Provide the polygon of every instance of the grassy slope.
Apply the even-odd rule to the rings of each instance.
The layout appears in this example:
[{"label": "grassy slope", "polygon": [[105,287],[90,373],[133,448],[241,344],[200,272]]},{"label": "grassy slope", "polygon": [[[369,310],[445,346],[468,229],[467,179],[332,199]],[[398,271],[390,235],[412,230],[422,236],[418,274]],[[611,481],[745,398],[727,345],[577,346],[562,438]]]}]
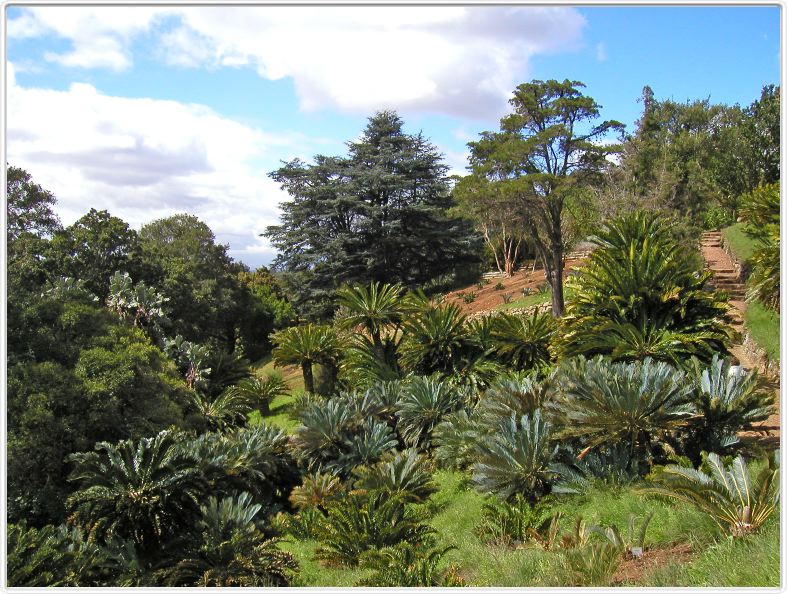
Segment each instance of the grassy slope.
[{"label": "grassy slope", "polygon": [[[253,364],[254,373],[261,376],[277,371],[281,373],[283,378],[290,388],[292,393],[276,397],[271,404],[271,414],[265,417],[265,423],[282,428],[290,434],[297,425],[297,421],[292,419],[289,414],[289,409],[295,395],[303,391],[304,385],[300,370],[296,367],[286,367],[282,369],[275,369],[271,356],[269,355]],[[262,418],[258,411],[253,411],[248,418],[251,425],[261,422]]]},{"label": "grassy slope", "polygon": [[[630,513],[641,519],[652,509],[655,513],[645,539],[648,548],[666,548],[675,543],[690,542],[697,556],[690,562],[681,564],[673,562],[644,573],[635,585],[710,586],[778,585],[779,569],[778,515],[773,518],[765,532],[738,543],[717,537],[714,526],[708,518],[689,507],[639,495],[630,488],[601,488],[589,494],[564,498],[556,507],[565,513],[561,526],[562,531],[568,531],[576,515],[582,515],[588,524],[616,524],[625,532]],[[531,545],[515,550],[483,543],[476,534],[476,528],[481,521],[484,498],[470,487],[466,477],[460,473],[440,471],[434,476],[440,490],[429,499],[426,507],[433,513],[429,523],[438,531],[438,545],[458,547],[446,555],[443,564],[455,563],[470,586],[561,586],[557,568],[558,554]],[[312,558],[317,544],[313,541],[286,543],[283,547],[292,552],[301,564],[301,582],[309,586],[353,586],[364,574],[360,569],[324,568]]]},{"label": "grassy slope", "polygon": [[[780,322],[778,313],[767,309],[757,301],[750,301],[747,306],[747,311],[745,317],[745,324],[753,339],[768,355],[773,360],[779,360],[779,344],[780,340],[779,333]],[[722,230],[723,235],[728,242],[732,251],[742,261],[748,259],[754,252],[756,246],[754,241],[743,232],[743,224],[739,223]]]}]

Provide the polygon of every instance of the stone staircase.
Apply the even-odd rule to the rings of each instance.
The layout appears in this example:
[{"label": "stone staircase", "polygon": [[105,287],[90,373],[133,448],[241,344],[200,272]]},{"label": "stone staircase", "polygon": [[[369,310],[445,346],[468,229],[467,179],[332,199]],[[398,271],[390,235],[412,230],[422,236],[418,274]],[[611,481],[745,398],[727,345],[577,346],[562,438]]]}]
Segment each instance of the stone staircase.
[{"label": "stone staircase", "polygon": [[729,261],[721,258],[715,259],[712,254],[717,250],[724,252],[721,243],[721,232],[704,232],[700,241],[700,245],[708,263],[708,267],[714,273],[709,284],[719,290],[725,291],[729,296],[732,307],[729,313],[733,319],[733,327],[739,331],[743,328],[743,322],[741,312],[745,310],[745,302],[746,288],[744,284],[740,282],[737,270],[729,265]]}]

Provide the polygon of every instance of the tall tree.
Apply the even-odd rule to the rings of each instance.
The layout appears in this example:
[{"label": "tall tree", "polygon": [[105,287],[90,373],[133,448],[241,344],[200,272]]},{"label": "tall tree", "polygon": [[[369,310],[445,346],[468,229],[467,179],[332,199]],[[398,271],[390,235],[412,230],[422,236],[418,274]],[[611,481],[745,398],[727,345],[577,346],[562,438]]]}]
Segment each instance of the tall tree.
[{"label": "tall tree", "polygon": [[174,324],[169,334],[180,334],[190,341],[209,342],[226,350],[233,350],[248,309],[250,294],[239,282],[238,273],[244,268],[228,257],[226,245],[217,244],[213,233],[207,225],[192,215],[179,214],[154,221],[142,227],[139,233],[144,261],[152,270],[159,269],[153,284],[167,299],[168,315]]},{"label": "tall tree", "polygon": [[326,317],[332,312],[334,292],[343,284],[366,284],[372,281],[418,287],[439,276],[457,271],[478,260],[478,241],[468,222],[446,215],[452,205],[447,168],[436,148],[420,134],[412,135],[404,133],[402,120],[393,112],[382,112],[371,117],[359,140],[348,144],[348,157],[317,156],[311,165],[295,159],[270,174],[294,199],[280,205],[283,212],[281,224],[267,228],[265,234],[279,251],[274,267],[286,272],[297,305],[311,317]]},{"label": "tall tree", "polygon": [[92,209],[72,225],[54,235],[50,243],[50,265],[58,275],[82,279],[87,288],[103,301],[109,293],[109,279],[115,271],[128,272],[134,279],[140,279],[141,265],[137,233],[122,220],[112,216],[106,211],[98,211]]},{"label": "tall tree", "polygon": [[562,316],[564,308],[563,277],[565,243],[564,230],[564,207],[572,197],[584,192],[587,185],[599,180],[601,175],[611,164],[607,157],[619,151],[619,145],[600,144],[611,133],[622,133],[623,125],[616,121],[604,121],[598,125],[593,123],[599,116],[600,106],[591,98],[582,93],[583,84],[577,81],[535,80],[518,86],[510,102],[513,112],[500,120],[500,132],[483,132],[479,141],[469,143],[471,154],[470,162],[473,175],[487,180],[502,192],[515,196],[526,215],[524,219],[528,235],[544,265],[547,279],[552,289],[552,312],[557,317]]}]

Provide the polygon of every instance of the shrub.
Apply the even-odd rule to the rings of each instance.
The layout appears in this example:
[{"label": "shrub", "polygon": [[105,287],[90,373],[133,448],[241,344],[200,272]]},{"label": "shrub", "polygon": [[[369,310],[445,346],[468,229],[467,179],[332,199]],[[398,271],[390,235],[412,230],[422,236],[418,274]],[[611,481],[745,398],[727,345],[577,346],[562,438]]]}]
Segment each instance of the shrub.
[{"label": "shrub", "polygon": [[318,534],[320,545],[316,551],[317,558],[335,564],[349,566],[357,566],[363,553],[370,550],[388,547],[404,542],[416,545],[425,544],[430,541],[434,530],[423,523],[413,509],[406,506],[402,498],[383,491],[365,493],[352,493],[328,507],[328,515]]},{"label": "shrub", "polygon": [[446,553],[457,547],[435,548],[418,547],[408,543],[403,543],[396,546],[367,552],[362,556],[360,568],[374,570],[371,575],[359,581],[357,585],[379,587],[427,587],[431,586],[448,587],[465,585],[464,580],[458,575],[454,566],[449,566],[445,571],[437,568]]},{"label": "shrub", "polygon": [[491,385],[481,398],[474,416],[477,420],[479,430],[491,433],[496,432],[499,426],[508,420],[512,415],[519,419],[524,415],[532,415],[536,410],[545,406],[551,400],[551,390],[547,382],[538,382],[533,376],[520,373],[511,373],[498,379],[495,383]]},{"label": "shrub", "polygon": [[470,292],[463,295],[462,296],[464,303],[469,304],[473,302],[477,299],[477,294],[474,292]]},{"label": "shrub", "polygon": [[654,486],[645,487],[639,492],[660,495],[691,504],[710,516],[722,531],[734,537],[741,537],[756,532],[776,509],[779,501],[779,478],[778,459],[776,455],[769,459],[754,481],[750,475],[745,460],[739,456],[727,467],[716,453],[707,454],[701,470],[675,465],[670,465],[657,469],[653,477]]},{"label": "shrub", "polygon": [[420,301],[403,323],[405,335],[401,348],[401,362],[405,369],[420,375],[427,375],[437,372],[449,374],[454,370],[456,364],[469,349],[475,348],[477,342],[465,323],[466,318],[454,303],[435,305]]},{"label": "shrub", "polygon": [[477,529],[478,534],[484,541],[506,546],[516,546],[532,539],[538,528],[549,521],[554,515],[550,513],[554,502],[547,497],[535,502],[530,501],[521,494],[516,494],[510,502],[504,501],[490,501],[484,504],[482,510],[482,520]]},{"label": "shrub", "polygon": [[499,291],[505,290],[506,287],[505,286],[502,282],[498,282],[494,287],[494,290]]},{"label": "shrub", "polygon": [[502,296],[501,295],[504,304],[508,304],[512,302],[513,300],[513,293],[503,293]]},{"label": "shrub", "polygon": [[491,330],[491,343],[495,351],[495,357],[506,366],[517,370],[542,369],[551,363],[550,344],[556,332],[556,324],[552,314],[535,312],[529,316],[502,313],[494,317]]},{"label": "shrub", "polygon": [[561,564],[562,574],[561,585],[575,586],[609,586],[613,576],[620,564],[621,558],[621,552],[617,547],[608,542],[586,544],[584,547],[568,549],[562,553]]},{"label": "shrub", "polygon": [[641,363],[610,363],[600,357],[589,361],[579,357],[563,366],[558,376],[562,394],[554,408],[562,426],[561,436],[579,438],[590,449],[603,445],[624,444],[635,454],[631,459],[650,464],[663,444],[668,442],[672,431],[687,424],[694,413],[694,407],[688,401],[692,387],[683,374],[665,363],[647,359]]},{"label": "shrub", "polygon": [[550,485],[558,475],[557,467],[552,463],[556,450],[550,443],[550,424],[542,419],[540,410],[536,410],[533,415],[524,415],[519,419],[513,416],[500,426],[498,432],[481,438],[476,447],[477,460],[473,466],[473,480],[480,491],[487,493],[494,493],[504,499],[512,498],[519,492],[531,500],[535,500],[549,491]]},{"label": "shrub", "polygon": [[673,223],[653,213],[637,212],[612,220],[593,240],[598,247],[589,258],[585,266],[567,282],[574,294],[563,320],[565,331],[560,345],[565,355],[607,355],[616,360],[640,360],[649,357],[681,366],[694,355],[707,363],[716,352],[726,352],[730,342],[730,334],[725,322],[727,308],[726,299],[707,287],[712,273],[701,269],[690,250],[673,236]]},{"label": "shrub", "polygon": [[635,528],[636,524],[636,517],[632,514],[629,515],[628,528],[627,534],[624,536],[616,525],[603,526],[592,526],[589,531],[602,535],[607,541],[618,549],[623,554],[625,558],[631,558],[635,556],[635,549],[639,549],[641,555],[645,548],[645,540],[647,529],[654,514],[651,511],[643,520],[638,529]]},{"label": "shrub", "polygon": [[294,488],[289,497],[290,503],[300,510],[315,509],[324,509],[329,501],[339,496],[343,491],[343,486],[339,477],[332,473],[315,473],[304,477],[302,484]]},{"label": "shrub", "polygon": [[480,433],[475,419],[469,415],[467,410],[461,409],[453,413],[446,415],[433,431],[433,443],[435,444],[434,457],[443,468],[466,469],[475,461],[475,449]]},{"label": "shrub", "polygon": [[431,494],[435,492],[436,488],[432,480],[433,469],[428,459],[412,448],[403,452],[398,452],[370,467],[359,467],[355,469],[355,473],[358,477],[354,485],[356,489],[363,489],[369,491],[379,490],[386,491],[409,502],[422,502]]},{"label": "shrub", "polygon": [[747,297],[759,299],[765,306],[775,310],[779,310],[780,288],[780,185],[779,182],[758,187],[742,198],[741,214],[746,221],[745,232],[757,242],[758,246],[749,260],[752,270],[749,281],[750,287]]},{"label": "shrub", "polygon": [[700,452],[714,452],[720,454],[731,454],[741,445],[737,434],[744,430],[751,429],[754,423],[767,419],[773,411],[773,396],[761,384],[755,372],[733,371],[729,362],[715,355],[708,368],[695,364],[691,378],[694,384],[692,402],[700,414],[691,419],[685,431],[681,433],[684,439],[683,452],[690,457],[695,464],[700,463]]},{"label": "shrub", "polygon": [[406,443],[412,447],[427,449],[431,446],[431,433],[435,426],[441,421],[443,417],[457,408],[460,403],[460,392],[455,388],[446,382],[442,382],[436,377],[429,378],[416,376],[412,378],[407,382],[404,393],[399,401],[397,415],[399,422],[399,432]]}]

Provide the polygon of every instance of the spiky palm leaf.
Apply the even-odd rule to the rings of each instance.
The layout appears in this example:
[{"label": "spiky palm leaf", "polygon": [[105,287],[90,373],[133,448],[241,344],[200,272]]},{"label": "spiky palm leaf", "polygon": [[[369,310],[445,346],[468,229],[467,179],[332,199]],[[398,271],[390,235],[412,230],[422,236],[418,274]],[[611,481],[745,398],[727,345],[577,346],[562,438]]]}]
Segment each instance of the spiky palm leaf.
[{"label": "spiky palm leaf", "polygon": [[708,361],[714,352],[725,352],[730,343],[731,333],[726,326],[727,304],[723,296],[708,289],[711,272],[699,270],[690,252],[671,235],[671,222],[663,217],[648,212],[637,212],[612,220],[593,240],[598,246],[582,269],[568,281],[573,293],[563,321],[564,330],[559,349],[566,355],[612,355],[617,359],[641,359],[649,355],[678,365],[686,358],[685,352]]},{"label": "spiky palm leaf", "polygon": [[243,493],[236,497],[228,497],[218,500],[213,496],[200,509],[202,514],[195,527],[198,534],[195,542],[184,558],[166,573],[165,583],[172,586],[288,586],[298,565],[292,555],[277,549],[275,539],[266,539],[254,522],[262,506],[253,503],[249,493]]},{"label": "spiky palm leaf", "polygon": [[695,413],[695,407],[690,403],[691,385],[684,380],[684,375],[665,363],[647,359],[640,363],[612,363],[600,358],[589,360],[578,358],[565,365],[558,376],[563,397],[553,405],[563,427],[561,434],[566,437],[579,437],[590,448],[618,443],[626,444],[635,455],[648,463],[652,461],[655,445],[665,443],[671,432],[686,425]]},{"label": "spiky palm leaf", "polygon": [[432,430],[441,421],[443,417],[456,409],[461,401],[461,396],[458,390],[446,382],[441,381],[435,377],[430,378],[417,376],[408,380],[404,392],[398,404],[399,430],[405,442],[411,446],[426,449],[430,447]]},{"label": "spiky palm leaf", "polygon": [[370,418],[363,423],[359,432],[345,441],[344,453],[337,459],[328,464],[326,468],[333,468],[345,475],[350,473],[356,466],[376,463],[387,452],[395,448],[398,442],[392,429],[384,422]]},{"label": "spiky palm leaf", "polygon": [[384,490],[401,497],[407,502],[421,502],[437,490],[432,480],[433,468],[428,459],[413,449],[409,449],[402,452],[398,452],[392,457],[385,459],[370,467],[360,466],[353,472],[359,477],[354,484],[355,488],[369,491],[378,490]]},{"label": "spiky palm leaf", "polygon": [[289,496],[289,500],[294,506],[300,510],[315,508],[324,509],[328,501],[335,498],[342,493],[344,489],[341,480],[336,474],[328,472],[329,473],[315,473],[304,477],[302,484],[294,488]]},{"label": "spiky palm leaf", "polygon": [[554,317],[550,313],[536,311],[530,316],[501,313],[493,318],[491,333],[491,342],[495,350],[495,356],[508,367],[518,370],[543,369],[551,363],[552,357],[550,346],[557,329]]},{"label": "spiky palm leaf", "polygon": [[399,284],[393,285],[373,282],[367,287],[363,286],[347,287],[339,290],[337,294],[339,303],[344,309],[343,314],[340,319],[340,326],[347,329],[360,328],[367,332],[376,347],[382,347],[382,335],[389,330],[395,330],[401,324],[403,315],[403,288]]},{"label": "spiky palm leaf", "polygon": [[188,391],[188,398],[191,405],[202,418],[210,430],[225,430],[231,427],[236,427],[244,425],[248,414],[252,409],[251,399],[243,392],[229,388],[212,400],[210,396],[197,391]]},{"label": "spiky palm leaf", "polygon": [[288,386],[279,372],[274,372],[267,374],[264,378],[256,377],[251,377],[240,381],[234,386],[229,389],[236,392],[246,397],[251,405],[258,407],[262,415],[265,416],[270,413],[270,404],[276,397],[288,394],[289,390]]},{"label": "spiky palm leaf", "polygon": [[540,410],[536,410],[532,415],[525,415],[518,419],[514,415],[500,426],[497,433],[481,438],[476,447],[477,461],[473,466],[473,479],[479,491],[495,494],[505,499],[513,498],[518,492],[533,501],[549,490],[549,485],[559,475],[552,461],[558,449],[550,444],[551,430],[550,424],[542,419]]},{"label": "spiky palm leaf", "polygon": [[684,450],[694,463],[699,463],[699,453],[703,451],[722,454],[734,451],[740,444],[737,434],[741,431],[751,429],[754,423],[767,419],[773,411],[774,396],[764,388],[755,372],[734,371],[729,362],[715,355],[709,367],[705,367],[695,362],[691,377],[695,387],[693,394],[692,401],[700,415],[692,419],[682,435],[684,440]]},{"label": "spiky palm leaf", "polygon": [[446,553],[456,548],[452,546],[434,549],[403,543],[396,546],[367,552],[362,556],[360,566],[364,569],[374,570],[371,575],[359,581],[357,585],[379,587],[427,587],[431,586],[448,587],[464,585],[464,580],[450,567],[446,570],[439,569],[440,563]]},{"label": "spiky palm leaf", "polygon": [[301,326],[295,326],[276,332],[270,337],[275,346],[272,352],[273,358],[277,365],[300,365],[303,373],[305,388],[307,392],[314,392],[314,381],[312,369],[312,364],[320,364],[330,367],[335,367],[341,357],[341,347],[339,339],[335,331],[331,327],[311,324]]},{"label": "spiky palm leaf", "polygon": [[455,304],[444,304],[437,306],[427,305],[404,319],[405,336],[401,349],[401,362],[405,368],[417,374],[427,375],[437,372],[449,374],[454,370],[455,364],[469,348],[477,348],[477,340],[465,323],[466,318]]},{"label": "spiky palm leaf", "polygon": [[380,549],[404,542],[416,545],[426,544],[431,541],[434,529],[420,522],[420,518],[413,508],[407,506],[401,498],[393,496],[387,492],[351,493],[350,495],[329,507],[326,521],[322,526],[318,537],[320,544],[316,551],[316,555],[319,559],[339,565],[356,566],[359,562],[362,554],[369,550]]},{"label": "spiky palm leaf", "polygon": [[498,379],[482,396],[477,406],[477,416],[479,429],[489,432],[495,432],[500,424],[507,421],[512,415],[519,419],[524,415],[532,415],[536,410],[545,406],[552,396],[552,389],[547,382],[538,382],[532,375],[518,374],[509,374]]},{"label": "spiky palm leaf", "polygon": [[187,527],[196,514],[203,484],[194,459],[182,452],[169,432],[164,431],[153,438],[143,438],[136,442],[128,440],[113,444],[102,442],[95,445],[95,452],[73,454],[68,459],[76,465],[69,479],[80,483],[80,489],[68,498],[67,506],[71,513],[70,521],[93,537],[105,542],[116,536],[132,540],[142,553],[152,553],[169,535]]},{"label": "spiky palm leaf", "polygon": [[442,467],[456,469],[466,469],[474,462],[476,445],[484,432],[479,430],[477,420],[474,413],[469,413],[464,408],[444,416],[441,422],[436,426],[433,432],[433,442],[435,446],[434,457]]},{"label": "spiky palm leaf", "polygon": [[780,496],[778,459],[777,454],[768,459],[767,463],[753,481],[743,457],[738,456],[727,468],[718,454],[712,453],[706,456],[703,470],[674,465],[669,465],[659,469],[654,478],[655,485],[640,489],[641,493],[656,494],[688,503],[709,515],[722,531],[734,537],[740,537],[756,532],[777,508]]}]

